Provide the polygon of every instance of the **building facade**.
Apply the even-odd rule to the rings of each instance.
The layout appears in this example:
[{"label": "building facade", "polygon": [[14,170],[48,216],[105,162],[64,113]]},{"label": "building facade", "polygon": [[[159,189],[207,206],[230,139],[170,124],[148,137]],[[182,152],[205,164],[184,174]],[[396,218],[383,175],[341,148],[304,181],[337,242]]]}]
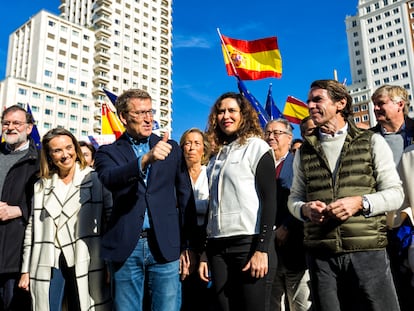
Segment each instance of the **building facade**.
[{"label": "building facade", "polygon": [[399,85],[407,89],[410,95],[410,117],[413,113],[412,105],[414,81],[414,43],[413,39],[414,27],[414,0],[358,0],[358,11],[356,16],[346,16],[346,28],[352,79],[352,84],[347,86],[354,101],[354,118],[357,123],[361,123],[366,126],[373,126],[376,122],[373,112],[373,106],[370,99],[373,92],[382,85],[387,84]]},{"label": "building facade", "polygon": [[42,10],[22,26],[10,35],[6,74],[5,80],[0,83],[0,98],[6,106],[17,104],[24,106],[30,104],[40,132],[42,135],[49,129],[57,126],[66,128],[78,137],[100,134],[101,104],[106,103],[114,109],[103,91],[104,88],[117,95],[130,88],[140,88],[149,92],[153,99],[153,105],[156,112],[154,119],[159,123],[160,132],[171,132],[172,112],[172,9],[170,0],[61,0],[60,17]]}]

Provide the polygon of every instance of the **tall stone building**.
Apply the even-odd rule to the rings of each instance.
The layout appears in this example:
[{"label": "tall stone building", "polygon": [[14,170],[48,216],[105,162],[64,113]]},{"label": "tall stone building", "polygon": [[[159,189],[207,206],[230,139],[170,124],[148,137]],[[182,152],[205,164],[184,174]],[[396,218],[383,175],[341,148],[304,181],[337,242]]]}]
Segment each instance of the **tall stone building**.
[{"label": "tall stone building", "polygon": [[[373,106],[370,98],[373,92],[380,86],[386,84],[400,85],[407,89],[410,95],[410,102],[412,101],[414,92],[414,44],[413,40],[414,22],[414,0],[358,0],[358,11],[356,15],[346,17],[346,28],[352,79],[352,84],[347,86],[354,101],[354,118],[357,123],[363,123],[367,126],[373,126],[376,122],[373,112]],[[411,102],[410,114],[413,114],[413,107]]]},{"label": "tall stone building", "polygon": [[59,7],[60,17],[43,10],[32,17],[23,25],[10,35],[6,73],[6,78],[0,84],[0,100],[6,107],[16,103],[24,107],[29,103],[40,131],[42,135],[49,129],[57,126],[66,128],[79,137],[89,135],[100,134],[101,103],[111,103],[103,91],[104,88],[117,95],[130,88],[141,88],[147,90],[153,98],[153,105],[156,110],[154,118],[159,124],[160,132],[171,131],[172,71],[172,0],[62,0]]}]

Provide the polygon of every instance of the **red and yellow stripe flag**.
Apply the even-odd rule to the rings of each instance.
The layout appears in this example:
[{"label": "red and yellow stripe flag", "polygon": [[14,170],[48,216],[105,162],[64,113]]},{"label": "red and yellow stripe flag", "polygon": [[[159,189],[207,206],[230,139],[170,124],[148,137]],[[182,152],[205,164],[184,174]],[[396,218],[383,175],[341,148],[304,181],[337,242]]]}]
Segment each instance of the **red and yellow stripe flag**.
[{"label": "red and yellow stripe flag", "polygon": [[103,135],[114,134],[116,138],[116,139],[120,137],[124,131],[125,130],[123,125],[117,116],[109,108],[104,102],[102,105],[101,127],[101,134]]},{"label": "red and yellow stripe flag", "polygon": [[[250,41],[234,39],[221,35],[222,39],[225,45],[225,48],[222,44],[222,49],[228,75],[233,76],[237,76],[242,80],[255,80],[272,77],[281,78],[282,70],[282,61],[276,37],[271,37]],[[233,69],[232,62],[234,66]]]},{"label": "red and yellow stripe flag", "polygon": [[303,102],[299,100],[292,96],[288,96],[285,105],[283,113],[286,119],[290,121],[291,123],[300,124],[301,120],[307,116],[309,115],[309,113],[308,106]]}]

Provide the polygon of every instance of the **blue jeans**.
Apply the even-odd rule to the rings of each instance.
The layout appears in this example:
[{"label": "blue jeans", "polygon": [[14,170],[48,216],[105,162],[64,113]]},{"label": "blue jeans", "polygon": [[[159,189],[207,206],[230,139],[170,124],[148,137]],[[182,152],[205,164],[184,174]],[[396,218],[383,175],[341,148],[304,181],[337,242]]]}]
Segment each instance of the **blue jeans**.
[{"label": "blue jeans", "polygon": [[181,285],[179,275],[179,260],[165,263],[158,263],[154,258],[149,248],[147,238],[141,238],[133,251],[124,263],[111,263],[111,273],[113,290],[115,311],[142,311],[144,300],[149,304],[149,309],[153,311],[179,311],[181,304]]},{"label": "blue jeans", "polygon": [[387,254],[385,250],[379,250],[377,251],[362,251],[335,255],[309,254],[308,259],[308,263],[311,282],[311,291],[313,300],[312,305],[313,310],[320,311],[340,311],[344,310],[361,311],[400,311],[396,291],[394,285]]}]

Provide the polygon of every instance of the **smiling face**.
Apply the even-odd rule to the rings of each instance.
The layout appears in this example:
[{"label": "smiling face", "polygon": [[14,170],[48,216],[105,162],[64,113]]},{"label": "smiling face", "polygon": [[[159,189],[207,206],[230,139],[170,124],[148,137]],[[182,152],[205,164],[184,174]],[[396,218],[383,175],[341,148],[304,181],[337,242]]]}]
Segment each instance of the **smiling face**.
[{"label": "smiling face", "polygon": [[241,115],[240,108],[236,99],[232,98],[224,98],[221,102],[217,114],[217,118],[218,124],[221,130],[228,136],[234,135],[239,129],[241,121]]},{"label": "smiling face", "polygon": [[136,98],[130,98],[128,104],[127,112],[121,113],[120,118],[126,129],[129,135],[136,139],[140,139],[145,138],[150,136],[152,132],[153,120],[152,104],[151,99],[145,98],[146,99]]},{"label": "smiling face", "polygon": [[27,123],[26,120],[26,112],[19,110],[11,111],[4,116],[2,122],[2,136],[7,144],[8,143],[13,150],[18,148],[26,143],[29,136],[32,130],[33,124]]},{"label": "smiling face", "polygon": [[344,118],[340,112],[345,108],[346,104],[346,98],[338,101],[333,101],[330,97],[327,90],[317,87],[313,87],[309,92],[307,101],[308,105],[309,113],[316,126],[320,127],[323,132],[328,128],[333,129],[333,133],[345,124]]},{"label": "smiling face", "polygon": [[[404,122],[404,102],[400,100],[398,101],[394,101],[385,93],[380,96],[376,97],[373,101],[374,107],[374,111],[376,118],[377,122],[384,126],[388,130],[392,129],[391,125],[394,125],[398,127]],[[390,125],[388,129],[388,125]]]},{"label": "smiling face", "polygon": [[53,164],[57,167],[60,175],[64,174],[65,176],[69,172],[75,169],[75,164],[77,156],[75,147],[70,137],[66,135],[60,135],[53,138],[49,141],[49,155]]}]

